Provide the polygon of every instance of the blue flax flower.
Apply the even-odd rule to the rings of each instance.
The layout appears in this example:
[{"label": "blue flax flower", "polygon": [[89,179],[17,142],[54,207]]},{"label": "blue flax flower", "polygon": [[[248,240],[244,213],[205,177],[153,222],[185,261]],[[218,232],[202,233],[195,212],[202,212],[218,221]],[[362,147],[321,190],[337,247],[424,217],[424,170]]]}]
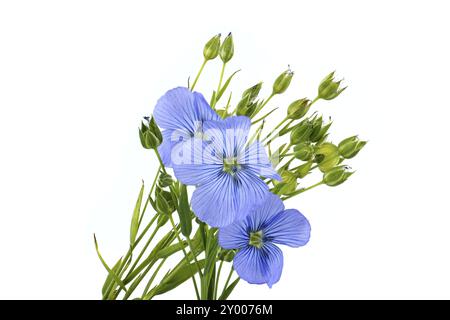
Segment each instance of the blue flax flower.
[{"label": "blue flax flower", "polygon": [[178,87],[168,91],[158,100],[153,113],[157,124],[162,129],[163,141],[158,150],[165,166],[172,167],[172,150],[174,146],[195,136],[201,134],[203,122],[209,120],[219,120],[220,118],[211,108],[200,93],[196,92],[191,92],[188,88],[182,87]]},{"label": "blue flax flower", "polygon": [[224,227],[238,220],[244,219],[254,206],[260,203],[269,192],[268,187],[260,176],[281,180],[264,151],[263,146],[258,142],[248,144],[248,136],[251,122],[248,117],[240,116],[233,116],[220,121],[207,121],[203,123],[203,135],[201,139],[195,137],[180,146],[175,154],[183,155],[180,159],[176,159],[173,165],[174,173],[178,180],[187,185],[193,185],[197,186],[192,196],[191,204],[196,217],[214,227]]},{"label": "blue flax flower", "polygon": [[309,241],[310,235],[310,225],[307,219],[298,211],[294,209],[289,209],[285,210],[283,203],[279,197],[273,194],[269,194],[261,205],[248,215],[246,219],[241,221],[236,222],[224,228],[219,229],[219,243],[222,248],[227,249],[239,249],[233,260],[233,264],[234,268],[240,277],[250,283],[255,284],[262,284],[266,283],[270,287],[279,280],[282,272],[283,262],[283,256],[282,251],[274,244],[280,244],[292,247],[297,247],[305,245]]}]

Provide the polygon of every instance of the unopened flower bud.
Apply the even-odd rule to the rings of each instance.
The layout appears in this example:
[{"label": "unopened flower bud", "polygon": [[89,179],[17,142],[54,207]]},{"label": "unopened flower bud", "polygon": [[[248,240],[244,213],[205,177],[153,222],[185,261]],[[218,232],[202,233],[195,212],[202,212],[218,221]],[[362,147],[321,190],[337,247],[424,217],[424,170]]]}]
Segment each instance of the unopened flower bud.
[{"label": "unopened flower bud", "polygon": [[303,161],[308,161],[313,158],[314,152],[314,148],[308,143],[302,143],[294,147],[294,154],[295,158],[296,158]]},{"label": "unopened flower bud", "polygon": [[318,163],[319,168],[322,172],[326,172],[330,170],[338,164],[339,164],[340,158],[338,147],[331,143],[326,142],[322,144],[317,147],[315,152],[316,156],[316,160]]},{"label": "unopened flower bud", "polygon": [[243,92],[242,97],[244,97],[248,96],[249,100],[252,102],[256,99],[262,87],[263,82],[260,82],[255,85],[247,89]]},{"label": "unopened flower bud", "polygon": [[300,123],[292,130],[290,138],[291,144],[295,145],[304,142],[308,142],[310,138],[310,136],[312,132],[312,127],[310,123],[308,122],[304,122]]},{"label": "unopened flower bud", "polygon": [[282,181],[277,183],[276,184],[272,191],[274,193],[280,195],[285,195],[291,193],[295,191],[297,186],[297,176],[293,173],[287,170],[283,170],[285,171],[281,172]]},{"label": "unopened flower bud", "polygon": [[167,201],[162,192],[161,192],[156,195],[156,207],[159,213],[162,214],[171,214],[170,209],[168,201]]},{"label": "unopened flower bud", "polygon": [[163,137],[161,132],[155,121],[154,117],[152,117],[149,122],[149,132],[150,130],[161,143],[163,141]]},{"label": "unopened flower bud", "polygon": [[231,31],[226,38],[224,40],[221,46],[219,51],[220,57],[224,64],[231,60],[234,54],[234,45],[232,36]]},{"label": "unopened flower bud", "polygon": [[172,185],[174,181],[170,175],[164,172],[161,172],[159,178],[159,186],[162,188],[164,188]]},{"label": "unopened flower bud", "polygon": [[335,82],[334,76],[334,72],[332,72],[324,79],[322,81],[319,86],[318,93],[318,97],[325,100],[331,100],[335,98],[346,89],[346,87],[342,88],[340,88],[342,80],[336,81]]},{"label": "unopened flower bud", "polygon": [[309,100],[305,98],[294,101],[290,104],[287,111],[287,117],[290,119],[296,120],[301,118],[309,111],[310,105],[310,100]]},{"label": "unopened flower bud", "polygon": [[346,181],[354,172],[349,172],[347,166],[343,165],[343,166],[334,167],[334,168],[324,173],[323,178],[324,183],[328,185],[329,186],[336,186]]},{"label": "unopened flower bud", "polygon": [[242,97],[238,104],[237,105],[236,109],[237,111],[237,115],[251,116],[253,113],[257,105],[254,101],[257,97],[260,91],[262,86],[262,82],[259,83],[247,89],[243,92]]},{"label": "unopened flower bud", "polygon": [[312,142],[318,142],[322,140],[328,131],[332,124],[331,120],[328,124],[324,125],[323,124],[322,117],[321,117],[314,121],[313,126],[313,131],[310,138]]},{"label": "unopened flower bud", "polygon": [[142,146],[146,149],[153,149],[159,146],[162,141],[162,139],[160,140],[152,131],[149,127],[142,122],[141,124],[141,128],[139,130],[139,135]]},{"label": "unopened flower bud", "polygon": [[286,91],[290,84],[293,76],[295,74],[289,69],[284,72],[278,76],[273,85],[273,94],[280,94]]},{"label": "unopened flower bud", "polygon": [[240,116],[248,116],[248,117],[252,115],[256,107],[256,103],[253,103],[249,101],[249,97],[248,96],[243,98],[242,99],[238,104],[236,108],[236,114]]},{"label": "unopened flower bud", "polygon": [[220,40],[221,34],[218,34],[210,39],[206,44],[203,49],[203,53],[205,60],[212,60],[216,58],[218,56],[220,47]]},{"label": "unopened flower bud", "polygon": [[353,157],[357,155],[360,150],[364,147],[367,142],[368,141],[362,141],[356,136],[352,136],[341,141],[338,146],[339,152],[341,156],[347,159],[353,158]]}]

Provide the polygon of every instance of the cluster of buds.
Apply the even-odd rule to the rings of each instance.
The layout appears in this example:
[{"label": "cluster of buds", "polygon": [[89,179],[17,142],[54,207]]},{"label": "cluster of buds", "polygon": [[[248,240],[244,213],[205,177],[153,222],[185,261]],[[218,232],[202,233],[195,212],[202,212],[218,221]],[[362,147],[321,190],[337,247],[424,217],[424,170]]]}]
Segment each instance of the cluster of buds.
[{"label": "cluster of buds", "polygon": [[326,124],[323,121],[322,117],[315,116],[311,119],[307,118],[292,128],[290,140],[292,145],[297,145],[301,143],[310,142],[317,143],[325,140],[327,136],[327,133],[332,123],[331,121]]},{"label": "cluster of buds", "polygon": [[155,121],[153,117],[150,120],[148,117],[144,117],[147,123],[146,125],[143,120],[141,123],[141,127],[139,129],[139,135],[142,146],[146,149],[154,149],[158,147],[161,143],[163,139],[162,134]]},{"label": "cluster of buds", "polygon": [[205,61],[213,60],[219,55],[224,64],[231,60],[234,54],[234,45],[232,35],[230,32],[221,44],[221,34],[219,33],[210,39],[205,45],[203,50],[203,54]]}]

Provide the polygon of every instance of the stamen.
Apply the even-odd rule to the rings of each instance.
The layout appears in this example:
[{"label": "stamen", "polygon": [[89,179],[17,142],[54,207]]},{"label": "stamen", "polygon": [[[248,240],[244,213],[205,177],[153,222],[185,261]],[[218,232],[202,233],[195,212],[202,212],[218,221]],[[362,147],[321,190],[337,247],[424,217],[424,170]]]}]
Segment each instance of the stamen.
[{"label": "stamen", "polygon": [[251,232],[250,235],[249,245],[251,245],[257,248],[260,248],[264,245],[263,234],[262,230],[255,232]]}]

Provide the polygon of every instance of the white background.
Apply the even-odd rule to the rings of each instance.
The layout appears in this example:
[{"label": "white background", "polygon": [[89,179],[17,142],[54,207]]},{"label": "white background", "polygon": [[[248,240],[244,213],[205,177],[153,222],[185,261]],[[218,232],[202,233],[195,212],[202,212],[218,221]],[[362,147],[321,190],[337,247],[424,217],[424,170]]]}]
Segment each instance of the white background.
[{"label": "white background", "polygon": [[[289,63],[296,74],[288,93],[270,103],[281,108],[277,119],[282,118],[289,101],[304,96],[315,97],[317,83],[334,68],[350,87],[335,101],[317,103],[315,109],[333,118],[332,137],[333,142],[357,133],[370,142],[357,158],[348,162],[358,172],[338,188],[320,187],[286,204],[303,212],[310,220],[313,230],[311,242],[301,249],[285,249],[285,265],[281,281],[271,289],[240,283],[232,298],[272,299],[353,298],[450,298],[450,212],[448,202],[448,138],[450,51],[448,36],[450,26],[448,1],[260,1],[0,1],[0,272],[2,276],[0,298],[98,298],[105,273],[95,254],[92,237],[95,231],[106,260],[111,263],[127,250],[130,217],[142,178],[149,184],[156,168],[155,159],[139,145],[137,127],[142,116],[150,114],[158,97],[170,88],[186,84],[187,77],[195,75],[201,62],[203,43],[216,33],[234,32],[235,55],[227,71],[242,69],[233,85],[236,99],[242,90],[260,80],[265,81],[264,95],[269,93],[272,81]],[[220,64],[216,61],[208,65],[198,87],[207,97],[216,86]],[[171,298],[194,298],[192,284],[188,282],[166,297]]]}]

